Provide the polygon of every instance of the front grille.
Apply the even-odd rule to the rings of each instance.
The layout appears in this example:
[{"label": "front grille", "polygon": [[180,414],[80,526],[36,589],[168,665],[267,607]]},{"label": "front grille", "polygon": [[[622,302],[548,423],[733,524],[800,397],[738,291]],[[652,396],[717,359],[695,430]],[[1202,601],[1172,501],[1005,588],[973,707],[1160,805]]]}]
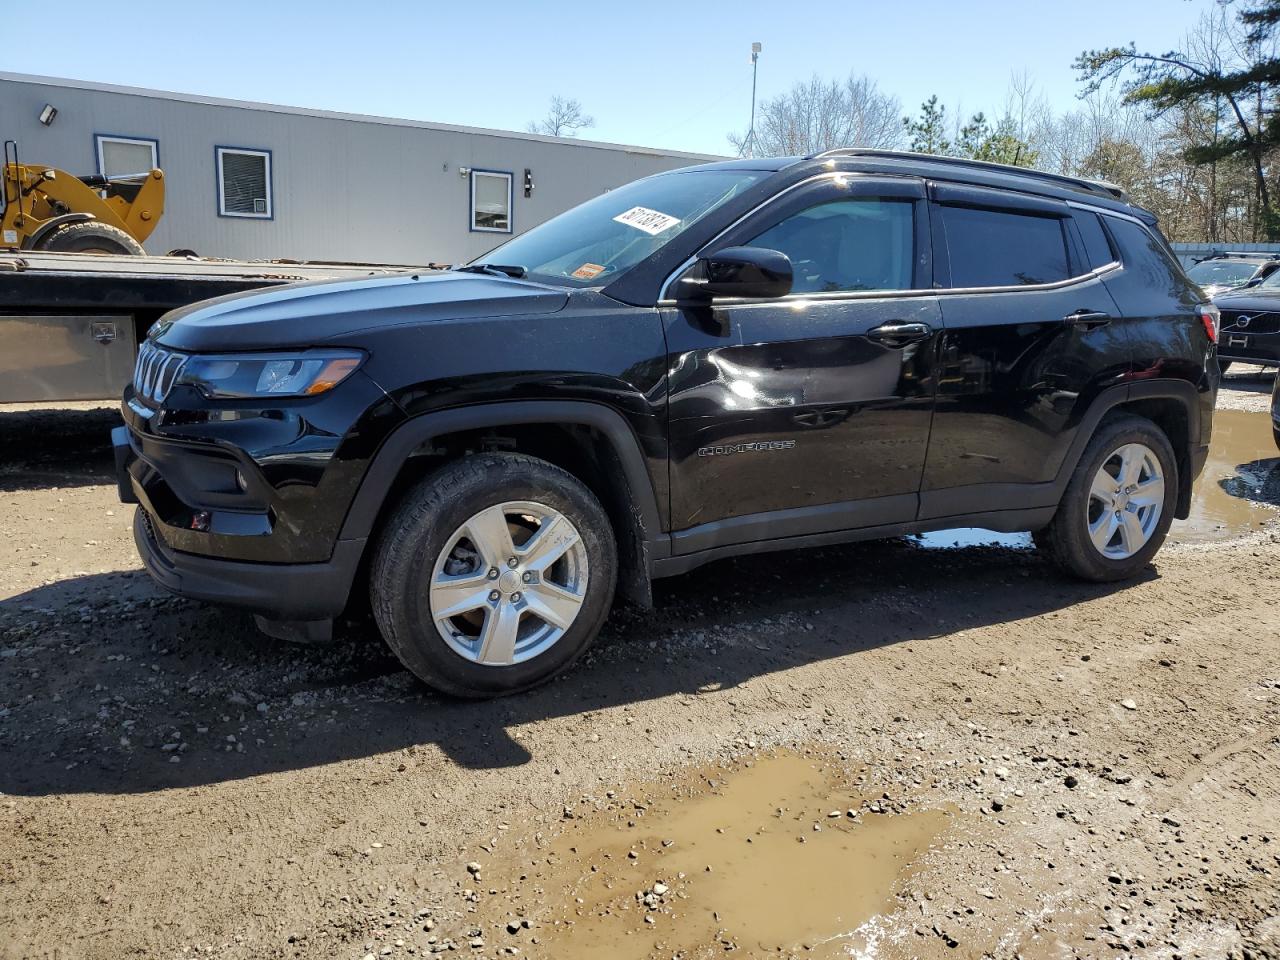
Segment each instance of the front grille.
[{"label": "front grille", "polygon": [[136,364],[133,382],[136,395],[141,400],[151,405],[157,405],[163,401],[179,375],[187,359],[185,355],[170,351],[147,340],[140,347]]},{"label": "front grille", "polygon": [[150,515],[145,508],[138,508],[138,515],[147,536],[151,541],[156,541],[158,538]]},{"label": "front grille", "polygon": [[1272,312],[1241,310],[1243,311],[1223,311],[1221,315],[1221,331],[1242,334],[1274,334],[1280,332],[1280,313]]}]

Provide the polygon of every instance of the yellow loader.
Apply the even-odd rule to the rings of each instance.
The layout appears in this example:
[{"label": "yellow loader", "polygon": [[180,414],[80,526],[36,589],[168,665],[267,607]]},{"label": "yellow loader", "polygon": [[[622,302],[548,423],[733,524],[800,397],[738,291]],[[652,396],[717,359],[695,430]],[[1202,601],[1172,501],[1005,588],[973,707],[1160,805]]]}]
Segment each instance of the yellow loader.
[{"label": "yellow loader", "polygon": [[0,247],[63,252],[144,255],[142,244],[153,231],[164,211],[164,175],[159,168],[128,176],[75,176],[53,168],[19,163],[16,141],[4,142],[3,186],[4,208],[0,223]]}]

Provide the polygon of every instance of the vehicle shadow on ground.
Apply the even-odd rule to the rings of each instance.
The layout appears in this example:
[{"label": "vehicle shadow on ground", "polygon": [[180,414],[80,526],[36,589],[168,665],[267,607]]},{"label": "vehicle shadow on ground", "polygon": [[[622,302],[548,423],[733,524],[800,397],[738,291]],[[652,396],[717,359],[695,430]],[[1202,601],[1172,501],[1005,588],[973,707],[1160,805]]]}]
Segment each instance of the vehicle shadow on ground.
[{"label": "vehicle shadow on ground", "polygon": [[[900,643],[951,644],[957,632],[1044,614],[1124,588],[1068,581],[1031,551],[988,547],[927,551],[907,539],[733,559],[657,584],[655,611],[616,610],[594,650],[567,676],[529,693],[496,701],[461,702],[436,695],[415,681],[386,650],[371,625],[359,626],[333,648],[292,647],[259,635],[243,614],[161,596],[140,572],[70,579],[31,591],[0,604],[0,727],[0,791],[10,794],[131,793],[195,786],[403,751],[389,763],[432,743],[463,768],[492,769],[560,759],[534,755],[508,731],[547,718],[590,715],[594,711],[664,698],[727,690],[752,679]],[[70,622],[48,618],[67,609],[81,614]]]},{"label": "vehicle shadow on ground", "polygon": [[100,408],[70,411],[65,409],[24,409],[16,411],[0,410],[0,491],[47,489],[51,487],[74,487],[114,483],[114,461],[110,438],[110,429],[123,423],[118,409],[106,404]]}]

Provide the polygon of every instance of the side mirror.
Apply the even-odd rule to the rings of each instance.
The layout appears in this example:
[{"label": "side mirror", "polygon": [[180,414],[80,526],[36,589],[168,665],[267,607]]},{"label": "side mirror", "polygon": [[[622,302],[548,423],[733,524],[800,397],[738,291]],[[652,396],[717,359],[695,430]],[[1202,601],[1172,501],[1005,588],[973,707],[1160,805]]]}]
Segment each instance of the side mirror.
[{"label": "side mirror", "polygon": [[728,247],[699,259],[681,280],[678,289],[681,299],[694,300],[708,300],[715,297],[766,299],[781,297],[789,293],[793,284],[792,264],[786,254],[775,250],[750,247]]},{"label": "side mirror", "polygon": [[1256,287],[1262,284],[1262,283],[1265,278],[1261,277],[1253,277],[1244,284],[1244,287],[1249,288]]}]

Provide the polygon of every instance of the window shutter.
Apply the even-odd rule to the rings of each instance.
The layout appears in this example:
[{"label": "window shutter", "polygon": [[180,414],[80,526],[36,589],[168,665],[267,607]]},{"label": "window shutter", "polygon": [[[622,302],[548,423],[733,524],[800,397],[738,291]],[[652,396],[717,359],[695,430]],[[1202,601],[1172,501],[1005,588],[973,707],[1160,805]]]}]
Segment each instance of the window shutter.
[{"label": "window shutter", "polygon": [[264,155],[227,151],[221,153],[223,190],[223,212],[229,214],[268,215],[268,190],[267,159]]}]

